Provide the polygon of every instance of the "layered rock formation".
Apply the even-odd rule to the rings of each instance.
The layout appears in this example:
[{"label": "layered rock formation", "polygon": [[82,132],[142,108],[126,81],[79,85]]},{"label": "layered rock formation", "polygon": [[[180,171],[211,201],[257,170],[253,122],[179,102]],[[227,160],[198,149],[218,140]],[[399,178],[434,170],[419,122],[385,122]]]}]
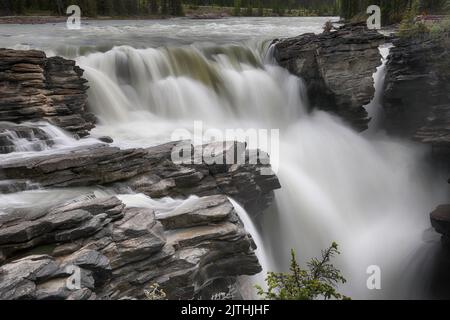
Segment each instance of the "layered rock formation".
[{"label": "layered rock formation", "polygon": [[[25,191],[28,185],[57,188],[99,185],[104,185],[126,193],[130,189],[136,192],[143,193],[153,198],[172,197],[187,197],[191,195],[203,196],[207,195],[224,194],[231,196],[244,205],[246,209],[254,213],[258,213],[269,206],[273,198],[273,191],[281,187],[276,175],[261,171],[270,169],[270,165],[249,163],[249,154],[244,145],[237,143],[221,143],[223,147],[216,157],[221,155],[224,163],[228,154],[232,152],[237,156],[239,151],[245,154],[246,163],[239,165],[227,165],[214,163],[209,165],[203,161],[199,164],[177,164],[172,161],[172,155],[181,143],[185,148],[188,143],[188,151],[195,148],[188,142],[174,142],[163,145],[145,149],[130,149],[124,150],[104,144],[97,144],[74,148],[68,151],[42,155],[38,154],[29,157],[11,158],[0,161],[0,181],[6,181],[12,185],[11,189],[15,192],[22,186]],[[202,148],[202,155],[208,150],[209,144]],[[8,188],[4,186],[3,192],[7,192]],[[234,146],[230,149],[225,146]],[[29,183],[19,183],[25,181]]]},{"label": "layered rock formation", "polygon": [[27,51],[0,49],[0,120],[18,123],[29,120],[45,120],[66,130],[85,137],[93,127],[94,117],[86,111],[87,95],[86,80],[82,78],[83,70],[76,66],[75,62],[58,57],[47,58],[44,52],[38,51]]},{"label": "layered rock formation", "polygon": [[[399,38],[394,41],[394,47],[391,49],[386,68],[386,73],[384,93],[385,127],[388,132],[430,145],[435,159],[448,168],[448,164],[450,160],[450,42],[447,35],[438,36],[425,35],[408,38]],[[448,204],[439,207],[431,213],[431,223],[437,232],[443,235],[443,243],[449,243],[449,231],[448,224],[450,220],[450,212]]]},{"label": "layered rock formation", "polygon": [[424,36],[420,38],[402,38],[395,41],[387,61],[384,97],[384,107],[386,114],[386,127],[389,132],[402,135],[433,146],[436,154],[450,153],[450,44],[447,36],[440,37]]},{"label": "layered rock formation", "polygon": [[294,74],[304,79],[306,85],[311,106],[336,113],[345,119],[359,130],[366,130],[370,120],[366,111],[363,106],[368,104],[373,98],[375,93],[373,75],[381,64],[381,56],[378,47],[386,39],[382,35],[375,31],[368,30],[365,26],[353,24],[343,26],[334,32],[323,33],[318,35],[312,34],[304,34],[299,36],[278,41],[275,45],[274,56],[278,63]]},{"label": "layered rock formation", "polygon": [[[210,298],[211,294],[229,290],[227,286],[235,283],[239,275],[255,275],[262,270],[255,253],[255,244],[243,225],[228,197],[234,198],[252,214],[259,214],[271,204],[274,190],[280,188],[279,180],[271,171],[267,161],[252,161],[258,153],[268,159],[261,151],[248,151],[245,144],[233,142],[219,143],[193,147],[189,141],[173,142],[149,148],[123,149],[109,145],[112,141],[108,136],[97,140],[77,140],[81,143],[60,146],[33,121],[47,121],[70,132],[77,139],[87,136],[94,125],[94,117],[86,111],[86,82],[82,77],[83,72],[74,62],[59,58],[46,58],[42,52],[0,49],[0,154],[0,195],[16,197],[16,192],[48,189],[81,193],[70,201],[54,198],[44,205],[6,205],[0,202],[0,299],[111,299],[144,298],[144,289],[158,283],[170,299]],[[131,196],[137,193],[148,195],[153,202],[165,197],[187,199],[182,205],[167,211],[140,206],[126,206],[116,194]],[[88,193],[100,187],[107,192],[108,196]],[[175,161],[182,150],[184,161]],[[230,158],[244,160],[239,162],[227,162]]]},{"label": "layered rock formation", "polygon": [[254,252],[255,246],[250,236],[244,229],[232,205],[225,196],[215,196],[192,199],[186,206],[162,214],[147,208],[128,208],[116,197],[96,198],[92,195],[46,209],[34,208],[22,208],[0,217],[0,299],[103,299],[144,298],[144,289],[158,282],[170,299],[190,299],[201,296],[203,290],[221,278],[232,278],[239,275],[260,273],[261,268]]}]

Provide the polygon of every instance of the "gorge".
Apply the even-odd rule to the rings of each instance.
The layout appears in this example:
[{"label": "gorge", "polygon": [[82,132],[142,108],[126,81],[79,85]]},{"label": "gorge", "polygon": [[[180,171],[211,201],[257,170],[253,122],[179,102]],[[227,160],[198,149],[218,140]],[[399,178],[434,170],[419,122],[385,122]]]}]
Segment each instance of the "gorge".
[{"label": "gorge", "polygon": [[[349,283],[341,289],[352,298],[439,298],[448,296],[448,283],[437,290],[430,288],[436,267],[432,259],[444,260],[439,235],[432,230],[428,213],[440,204],[448,203],[446,156],[447,131],[446,112],[449,101],[446,68],[436,63],[448,54],[448,48],[430,40],[415,45],[392,39],[357,25],[346,26],[329,34],[319,34],[327,18],[255,18],[247,20],[201,21],[187,24],[184,20],[145,22],[91,22],[78,33],[70,33],[57,23],[51,39],[48,35],[52,26],[2,26],[0,57],[0,257],[0,298],[5,299],[113,299],[144,298],[144,289],[157,282],[172,299],[208,298],[240,283],[240,294],[247,295],[241,281],[262,284],[261,270],[286,270],[291,247],[307,260],[335,240],[343,251],[338,263]],[[172,162],[172,149],[184,141],[170,141],[171,133],[180,128],[193,132],[194,122],[201,119],[207,129],[280,129],[280,162],[277,174],[261,175],[267,164],[223,165],[180,165]],[[84,281],[81,290],[69,291],[65,285],[67,264],[81,267]],[[366,286],[368,266],[380,266],[383,278],[381,291],[369,291]],[[251,152],[243,141],[218,146],[206,140],[203,147],[213,146],[219,155],[242,149],[247,160]],[[447,210],[442,206],[432,225],[448,238]],[[385,62],[378,47],[390,41],[394,43]],[[441,159],[438,166],[431,158],[432,153]],[[257,279],[241,279],[258,274]],[[377,127],[371,120],[377,114]]]}]

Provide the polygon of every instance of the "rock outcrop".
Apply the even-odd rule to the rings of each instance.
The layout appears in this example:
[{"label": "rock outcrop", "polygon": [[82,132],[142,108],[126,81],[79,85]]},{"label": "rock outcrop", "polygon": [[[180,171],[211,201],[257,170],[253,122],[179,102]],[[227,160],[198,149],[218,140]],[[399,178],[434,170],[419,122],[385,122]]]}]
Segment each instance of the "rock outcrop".
[{"label": "rock outcrop", "polygon": [[261,272],[261,267],[254,253],[255,245],[251,237],[245,230],[228,198],[223,195],[191,199],[188,204],[169,212],[162,213],[148,208],[127,207],[116,197],[97,198],[92,195],[57,205],[49,209],[22,208],[0,216],[0,299],[100,299],[145,298],[144,290],[156,283],[163,288],[169,299],[190,299],[203,296],[201,292],[218,280],[225,278],[231,281],[239,275],[251,275]]},{"label": "rock outcrop", "polygon": [[[447,168],[450,160],[450,42],[447,34],[440,37],[425,35],[418,37],[411,37],[395,39],[393,48],[391,49],[386,68],[386,73],[384,93],[385,127],[389,133],[394,134],[429,145],[432,149],[433,159]],[[435,230],[442,235],[443,243],[449,244],[450,228],[449,230],[450,214],[450,205],[442,205],[431,213],[431,223]]]},{"label": "rock outcrop", "polygon": [[30,120],[44,120],[80,136],[86,136],[93,127],[95,117],[86,111],[87,95],[86,80],[82,78],[83,70],[74,64],[76,62],[58,57],[47,58],[44,52],[32,50],[28,51],[0,49],[0,120],[18,123]]},{"label": "rock outcrop", "polygon": [[424,36],[417,38],[401,38],[394,41],[394,46],[391,50],[387,63],[384,95],[385,123],[386,129],[391,133],[398,134],[431,145],[436,154],[450,154],[450,43],[447,37],[441,37]]},{"label": "rock outcrop", "polygon": [[375,31],[368,30],[366,26],[351,24],[342,27],[333,32],[318,34],[305,34],[292,38],[284,39],[275,43],[274,56],[278,63],[294,74],[304,79],[311,106],[336,113],[360,130],[366,130],[370,120],[366,111],[363,106],[367,105],[373,98],[375,93],[373,75],[381,64],[382,57],[377,47],[386,40],[384,36]]},{"label": "rock outcrop", "polygon": [[[198,164],[177,164],[172,161],[172,154],[182,146],[188,146],[187,150],[194,150],[189,142],[174,142],[146,149],[132,149],[124,150],[104,144],[96,144],[43,155],[38,153],[28,157],[10,158],[0,161],[0,181],[5,181],[2,189],[0,184],[0,190],[17,192],[21,186],[24,190],[29,186],[35,187],[56,188],[101,185],[109,186],[125,193],[130,189],[136,192],[145,194],[153,198],[172,197],[187,197],[191,195],[203,196],[210,195],[225,194],[236,199],[248,210],[253,213],[257,213],[269,206],[273,199],[273,191],[281,187],[277,177],[270,170],[270,165],[256,164],[249,164],[249,153],[243,144],[235,143],[222,143],[223,149],[216,156],[222,155],[224,163],[228,153],[244,152],[243,158],[247,161],[242,164],[228,165],[215,163],[208,165],[203,161]],[[208,150],[209,145],[202,147],[202,153]],[[233,148],[224,148],[228,145]]]}]

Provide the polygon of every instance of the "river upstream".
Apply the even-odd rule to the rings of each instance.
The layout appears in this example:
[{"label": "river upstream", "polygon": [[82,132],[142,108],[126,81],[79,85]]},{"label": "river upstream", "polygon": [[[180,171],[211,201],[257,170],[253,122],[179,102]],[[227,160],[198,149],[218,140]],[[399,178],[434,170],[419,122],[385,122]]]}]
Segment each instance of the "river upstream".
[{"label": "river upstream", "polygon": [[[302,262],[317,255],[334,241],[339,243],[342,254],[336,262],[349,282],[340,290],[355,299],[373,299],[436,298],[430,290],[431,274],[440,239],[430,228],[428,212],[446,199],[439,173],[428,166],[425,160],[427,150],[421,146],[389,136],[377,129],[375,120],[368,133],[357,133],[339,119],[323,111],[308,113],[308,102],[302,89],[303,81],[275,64],[271,56],[270,44],[273,39],[311,32],[319,33],[328,18],[262,18],[210,20],[90,21],[84,23],[81,30],[67,30],[65,24],[29,25],[0,25],[0,47],[43,50],[49,55],[59,55],[76,60],[85,71],[85,76],[89,81],[89,106],[101,121],[92,133],[93,137],[112,136],[115,145],[122,147],[143,147],[169,141],[176,129],[193,130],[194,121],[202,121],[204,128],[225,129],[280,129],[278,174],[282,187],[276,194],[276,202],[270,210],[248,225],[260,246],[258,255],[266,270],[287,270],[291,248],[295,248]],[[46,191],[46,198],[39,191],[0,196],[0,207],[6,208],[36,201],[55,201],[62,192],[68,197],[76,194],[76,190]],[[369,266],[378,266],[381,271],[381,290],[369,290],[367,286]],[[71,141],[62,131],[52,131],[61,148],[82,142]],[[376,119],[382,107],[376,97],[367,109]],[[382,86],[384,67],[375,74],[377,94]],[[134,199],[124,197],[123,201],[138,201]],[[388,48],[381,48],[385,56]]]}]

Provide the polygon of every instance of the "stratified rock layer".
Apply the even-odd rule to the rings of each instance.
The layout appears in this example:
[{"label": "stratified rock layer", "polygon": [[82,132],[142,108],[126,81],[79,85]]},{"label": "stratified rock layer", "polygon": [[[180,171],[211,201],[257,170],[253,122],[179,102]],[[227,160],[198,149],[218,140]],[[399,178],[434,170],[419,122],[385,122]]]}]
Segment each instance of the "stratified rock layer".
[{"label": "stratified rock layer", "polygon": [[[166,293],[169,299],[211,298],[211,294],[228,291],[228,285],[236,283],[238,276],[258,274],[262,270],[255,253],[256,246],[251,236],[247,233],[228,196],[239,202],[252,214],[259,214],[271,204],[274,192],[280,185],[268,162],[268,155],[256,150],[247,150],[245,144],[235,142],[217,143],[193,147],[190,142],[174,142],[149,148],[122,149],[108,145],[114,141],[108,137],[102,137],[98,142],[93,140],[60,146],[39,125],[29,123],[37,121],[46,127],[46,121],[80,137],[88,135],[93,126],[93,116],[86,112],[86,82],[82,77],[83,72],[71,61],[56,57],[47,59],[40,51],[20,51],[0,49],[0,179],[0,193],[15,193],[37,189],[45,193],[60,192],[81,193],[79,197],[68,202],[55,197],[44,204],[11,206],[0,203],[0,299],[139,299],[145,297],[144,290],[157,283]],[[127,207],[115,194],[131,196],[136,193],[142,193],[151,197],[150,202],[167,196],[186,200],[182,206],[169,211],[159,212],[148,207]],[[99,187],[106,190],[107,197],[86,193]],[[184,160],[179,162],[180,149],[184,151]],[[257,155],[263,156],[264,161],[258,160]]]},{"label": "stratified rock layer", "polygon": [[368,30],[365,26],[355,25],[346,25],[333,32],[318,34],[304,34],[299,36],[278,41],[275,45],[274,55],[279,64],[304,80],[306,85],[311,106],[336,113],[349,122],[356,128],[360,130],[366,130],[370,120],[366,111],[363,106],[368,104],[373,98],[375,93],[373,75],[381,64],[381,55],[378,48],[384,40],[384,36],[375,31]]},{"label": "stratified rock layer", "polygon": [[[255,245],[251,237],[245,230],[231,203],[226,196],[216,196],[193,199],[183,209],[163,214],[147,208],[128,208],[116,197],[97,198],[92,195],[84,199],[60,204],[50,209],[26,208],[0,216],[0,299],[98,299],[145,298],[144,290],[157,282],[171,299],[191,299],[202,295],[202,290],[215,281],[222,278],[231,279],[241,275],[252,275],[261,272],[261,267],[254,253]],[[78,272],[80,281],[71,286],[74,270]]]},{"label": "stratified rock layer", "polygon": [[45,120],[66,130],[85,137],[93,127],[94,117],[86,111],[87,95],[86,80],[82,78],[83,70],[76,66],[74,61],[64,59],[60,57],[47,58],[44,52],[32,50],[28,51],[0,49],[0,120],[19,123],[29,120]]},{"label": "stratified rock layer", "polygon": [[384,103],[386,127],[389,132],[402,135],[415,140],[432,145],[436,154],[450,154],[450,43],[447,37],[440,38],[425,36],[417,38],[402,38],[395,41],[387,61],[384,97]]},{"label": "stratified rock layer", "polygon": [[[207,195],[226,194],[243,204],[248,211],[257,213],[269,206],[273,199],[273,191],[281,187],[278,179],[275,174],[270,171],[270,165],[264,165],[260,163],[251,164],[249,160],[249,154],[244,145],[236,143],[224,143],[217,156],[222,155],[225,163],[226,154],[232,152],[226,145],[232,145],[235,153],[242,152],[246,163],[230,165],[213,163],[209,165],[202,160],[199,164],[193,164],[194,158],[192,162],[176,164],[172,160],[172,155],[180,144],[188,145],[188,150],[194,149],[189,142],[174,142],[146,149],[133,149],[123,150],[103,144],[80,147],[68,151],[42,155],[37,154],[29,157],[11,158],[0,161],[0,181],[6,181],[14,186],[10,189],[15,193],[19,187],[27,188],[27,184],[19,183],[25,181],[32,185],[38,185],[42,187],[74,187],[98,185],[108,185],[126,193],[130,189],[136,192],[143,193],[153,198],[172,197],[187,197],[191,195],[203,196]],[[208,144],[201,149],[208,150]],[[4,193],[8,190],[5,186]]]}]

